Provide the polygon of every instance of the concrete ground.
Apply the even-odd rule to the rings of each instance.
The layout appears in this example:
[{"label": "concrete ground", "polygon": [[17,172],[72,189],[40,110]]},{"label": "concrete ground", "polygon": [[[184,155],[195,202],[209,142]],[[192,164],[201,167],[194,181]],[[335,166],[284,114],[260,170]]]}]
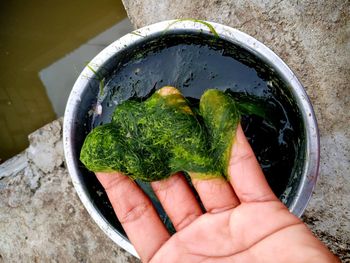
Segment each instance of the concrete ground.
[{"label": "concrete ground", "polygon": [[138,261],[113,243],[92,220],[77,196],[67,171],[64,165],[64,158],[62,144],[62,118],[43,127],[29,136],[30,145],[24,152],[9,160],[0,166],[0,263],[19,262],[108,262],[129,263]]},{"label": "concrete ground", "polygon": [[[239,29],[258,39],[275,51],[292,69],[304,85],[313,103],[319,123],[321,139],[321,152],[320,175],[314,194],[303,219],[317,236],[336,254],[345,262],[350,262],[350,147],[349,124],[350,117],[349,96],[350,74],[350,40],[350,1],[289,1],[281,0],[263,1],[193,0],[189,1],[169,0],[158,1],[144,0],[123,1],[134,27],[139,27],[162,20],[189,17],[219,22]],[[64,165],[61,132],[61,120],[47,125],[30,136],[30,147],[23,153],[0,166],[0,262],[135,262],[135,259],[112,243],[92,221],[78,199]]]}]

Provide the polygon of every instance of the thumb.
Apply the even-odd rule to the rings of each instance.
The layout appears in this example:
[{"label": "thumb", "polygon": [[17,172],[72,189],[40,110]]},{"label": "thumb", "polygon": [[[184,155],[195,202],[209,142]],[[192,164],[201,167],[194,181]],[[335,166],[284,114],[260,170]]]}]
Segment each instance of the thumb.
[{"label": "thumb", "polygon": [[268,184],[260,166],[250,145],[244,133],[240,124],[239,123],[237,130],[235,140],[232,147],[228,170],[229,179],[240,202],[246,202],[267,201],[278,200],[277,198]]}]

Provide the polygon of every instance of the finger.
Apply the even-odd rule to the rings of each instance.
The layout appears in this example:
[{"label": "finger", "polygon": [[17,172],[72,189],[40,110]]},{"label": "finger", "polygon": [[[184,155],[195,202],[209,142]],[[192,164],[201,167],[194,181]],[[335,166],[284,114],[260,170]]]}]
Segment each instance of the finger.
[{"label": "finger", "polygon": [[192,180],[194,186],[199,195],[202,202],[207,212],[211,213],[215,213],[230,209],[235,207],[239,205],[239,201],[232,188],[230,184],[223,178],[203,179],[197,178],[190,173]]},{"label": "finger", "polygon": [[201,209],[190,187],[182,173],[176,173],[167,179],[159,181],[153,182],[152,181],[151,185],[155,193],[162,205],[167,214],[171,220],[174,226],[177,231],[181,230],[192,222],[197,218],[202,215]]},{"label": "finger", "polygon": [[241,125],[239,125],[237,129],[235,140],[232,147],[231,156],[228,169],[229,179],[237,196],[241,202],[247,202],[266,201],[277,200],[277,198],[272,191],[268,184],[259,164],[249,143],[243,132]]},{"label": "finger", "polygon": [[136,183],[121,173],[96,173],[97,177],[103,186],[107,194],[117,216],[124,229],[139,255],[144,262],[148,262],[160,247],[168,240],[170,236],[158,215],[150,200],[136,184]]}]

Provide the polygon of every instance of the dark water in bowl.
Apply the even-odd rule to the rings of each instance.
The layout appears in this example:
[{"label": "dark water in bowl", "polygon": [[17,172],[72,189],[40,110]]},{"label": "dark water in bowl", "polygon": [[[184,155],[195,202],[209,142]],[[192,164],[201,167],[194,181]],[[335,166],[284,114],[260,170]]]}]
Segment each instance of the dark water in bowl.
[{"label": "dark water in bowl", "polygon": [[[198,104],[198,100],[205,89],[214,88],[231,93],[242,106],[242,125],[268,181],[276,195],[281,197],[286,189],[291,177],[296,160],[299,147],[302,127],[299,113],[286,86],[273,69],[246,51],[228,42],[206,35],[164,35],[159,38],[139,44],[125,53],[119,60],[114,72],[106,76],[106,83],[96,104],[102,105],[102,115],[94,114],[92,122],[92,127],[109,122],[113,111],[120,103],[130,98],[145,99],[151,95],[154,91],[166,85],[174,86],[180,89],[194,107]],[[95,200],[96,204],[107,218],[113,219],[113,213],[102,189],[92,181],[90,187],[100,195],[99,200]],[[165,221],[167,220],[159,203],[154,202]],[[140,183],[147,193],[152,194],[148,184]],[[255,107],[254,113],[249,115],[245,109]],[[121,227],[116,222],[116,228]]]}]

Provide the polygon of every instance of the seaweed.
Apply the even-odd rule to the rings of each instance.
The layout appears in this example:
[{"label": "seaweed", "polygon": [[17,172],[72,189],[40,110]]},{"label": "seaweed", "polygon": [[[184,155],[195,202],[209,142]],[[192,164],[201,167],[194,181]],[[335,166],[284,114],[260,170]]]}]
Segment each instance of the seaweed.
[{"label": "seaweed", "polygon": [[230,159],[231,149],[235,136],[235,132],[239,122],[239,113],[234,99],[221,91],[213,89],[209,89],[203,94],[200,100],[199,110],[202,117],[207,128],[211,144],[210,155],[215,162],[214,165],[226,179],[228,177],[228,173],[227,169],[229,160]]},{"label": "seaweed", "polygon": [[142,35],[136,31],[133,31],[129,33],[143,38],[146,37]]},{"label": "seaweed", "polygon": [[105,83],[105,78],[91,66],[90,65],[88,62],[86,65],[86,67],[89,69],[96,75],[98,80],[99,80],[99,96],[102,96],[104,91]]},{"label": "seaweed", "polygon": [[124,173],[134,179],[138,179],[149,182],[163,179],[178,171],[184,171],[195,177],[204,179],[223,176],[227,179],[227,166],[233,140],[239,120],[239,113],[232,97],[219,90],[207,90],[200,99],[199,111],[194,111],[188,102],[176,88],[167,86],[160,89],[145,101],[141,102],[129,100],[119,105],[114,112],[111,123],[100,126],[91,131],[86,138],[81,151],[80,159],[89,170],[96,172],[107,172],[116,171]]},{"label": "seaweed", "polygon": [[206,26],[213,35],[217,38],[219,38],[219,36],[214,27],[208,22],[202,20],[190,18],[186,18],[182,19],[178,19],[172,22],[168,25],[164,31],[164,33],[166,33],[172,25],[176,24],[176,23],[185,21],[189,21],[202,24]]}]

